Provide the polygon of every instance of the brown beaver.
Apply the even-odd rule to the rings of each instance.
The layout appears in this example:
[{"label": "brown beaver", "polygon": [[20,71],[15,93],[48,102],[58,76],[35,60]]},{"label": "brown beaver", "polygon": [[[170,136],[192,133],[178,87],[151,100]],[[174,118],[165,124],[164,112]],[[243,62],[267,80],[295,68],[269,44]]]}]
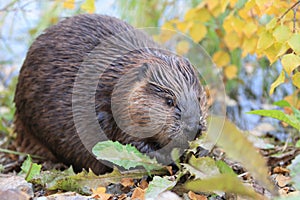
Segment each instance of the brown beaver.
[{"label": "brown beaver", "polygon": [[206,128],[205,118],[207,114],[206,105],[206,96],[197,74],[188,60],[162,49],[143,32],[116,18],[107,16],[92,14],[68,18],[49,28],[33,42],[21,69],[14,99],[16,106],[15,123],[18,145],[22,151],[44,156],[49,159],[62,162],[73,167],[77,171],[90,168],[99,175],[111,169],[96,159],[90,150],[100,140],[111,140],[136,146],[140,151],[156,157],[161,161],[165,159],[172,148],[193,139]]}]

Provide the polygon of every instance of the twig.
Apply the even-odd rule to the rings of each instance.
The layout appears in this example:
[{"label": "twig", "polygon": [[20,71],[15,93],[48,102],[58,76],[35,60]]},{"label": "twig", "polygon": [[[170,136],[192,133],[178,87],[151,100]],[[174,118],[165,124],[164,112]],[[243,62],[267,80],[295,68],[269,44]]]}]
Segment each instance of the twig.
[{"label": "twig", "polygon": [[294,4],[288,9],[284,12],[282,16],[278,19],[278,22],[282,20],[282,19],[288,12],[296,7],[300,2],[300,0],[298,1]]}]

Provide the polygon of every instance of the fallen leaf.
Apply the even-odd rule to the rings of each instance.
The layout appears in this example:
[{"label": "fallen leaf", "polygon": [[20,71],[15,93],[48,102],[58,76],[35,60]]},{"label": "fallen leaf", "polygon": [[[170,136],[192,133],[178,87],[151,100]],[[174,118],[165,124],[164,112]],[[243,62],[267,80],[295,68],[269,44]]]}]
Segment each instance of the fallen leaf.
[{"label": "fallen leaf", "polygon": [[124,187],[129,187],[134,185],[134,180],[131,178],[122,178],[121,183]]},{"label": "fallen leaf", "polygon": [[283,175],[282,174],[278,174],[275,179],[278,186],[280,187],[284,187],[291,182],[291,178]]},{"label": "fallen leaf", "polygon": [[140,188],[141,187],[137,187],[133,192],[132,196],[131,197],[132,200],[145,200],[145,190]]},{"label": "fallen leaf", "polygon": [[207,197],[202,195],[195,194],[194,192],[190,191],[188,193],[188,197],[192,200],[207,200]]},{"label": "fallen leaf", "polygon": [[96,189],[92,189],[92,194],[93,192],[92,197],[94,198],[98,198],[102,200],[107,200],[113,195],[111,194],[104,193],[106,192],[106,188],[104,187],[99,187],[95,190]]},{"label": "fallen leaf", "polygon": [[288,169],[283,167],[278,166],[273,169],[273,173],[281,174],[290,173],[290,169],[289,171]]},{"label": "fallen leaf", "polygon": [[141,189],[145,189],[148,188],[148,184],[149,185],[147,181],[143,179],[143,181],[142,179],[139,186]]}]

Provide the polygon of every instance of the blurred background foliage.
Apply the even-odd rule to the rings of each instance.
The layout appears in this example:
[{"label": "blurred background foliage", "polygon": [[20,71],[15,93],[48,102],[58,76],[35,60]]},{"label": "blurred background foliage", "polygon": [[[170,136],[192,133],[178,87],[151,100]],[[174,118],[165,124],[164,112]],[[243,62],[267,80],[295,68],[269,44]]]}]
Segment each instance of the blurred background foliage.
[{"label": "blurred background foliage", "polygon": [[[251,130],[255,129],[262,123],[272,124],[273,129],[268,130],[280,140],[286,140],[291,132],[298,132],[293,129],[286,129],[288,121],[279,121],[245,113],[254,110],[280,109],[273,102],[283,100],[289,104],[280,104],[282,113],[295,123],[299,123],[298,111],[300,106],[299,99],[299,84],[300,76],[298,67],[300,63],[299,8],[299,1],[293,0],[284,1],[276,0],[267,1],[249,0],[226,0],[222,1],[198,0],[102,0],[49,0],[45,1],[35,0],[11,0],[0,2],[0,133],[4,135],[13,137],[13,131],[12,127],[14,108],[12,101],[18,72],[26,55],[27,50],[34,39],[46,28],[56,23],[63,18],[82,13],[94,13],[105,14],[118,17],[137,27],[159,27],[176,30],[184,33],[191,37],[194,42],[201,44],[211,57],[219,69],[226,87],[226,100],[228,117],[235,122],[240,128]],[[182,55],[190,47],[183,42],[177,44],[177,52]],[[165,40],[172,36],[164,35]],[[210,91],[212,96],[214,91]]]}]

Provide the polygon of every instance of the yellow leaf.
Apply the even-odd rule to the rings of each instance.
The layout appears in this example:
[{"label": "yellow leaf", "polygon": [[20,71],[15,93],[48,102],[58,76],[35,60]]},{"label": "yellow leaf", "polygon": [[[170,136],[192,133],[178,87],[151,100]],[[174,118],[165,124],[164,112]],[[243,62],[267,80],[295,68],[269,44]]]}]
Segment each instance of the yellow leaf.
[{"label": "yellow leaf", "polygon": [[[243,33],[249,38],[252,37],[252,36],[257,30],[258,29],[256,24],[254,22],[250,21],[251,22],[247,22],[246,25],[244,21],[243,24],[245,24],[245,25],[242,29]],[[241,27],[240,28],[241,30]]]},{"label": "yellow leaf", "polygon": [[270,30],[274,28],[275,28],[275,27],[277,24],[277,20],[278,19],[274,18],[267,24],[266,25],[266,30]]},{"label": "yellow leaf", "polygon": [[206,0],[206,4],[209,10],[211,11],[217,7],[219,3],[219,1]]},{"label": "yellow leaf", "polygon": [[281,25],[281,26],[276,27],[273,33],[273,35],[277,42],[284,42],[288,40],[291,35],[291,33],[290,29],[286,26]]},{"label": "yellow leaf", "polygon": [[205,36],[207,32],[207,28],[202,24],[200,23],[196,23],[198,24],[194,24],[189,30],[189,31],[191,38],[195,41],[193,42],[198,42],[202,40]]},{"label": "yellow leaf", "polygon": [[300,65],[300,56],[293,54],[287,54],[283,56],[281,61],[283,66],[283,67],[289,76],[291,75],[292,71]]},{"label": "yellow leaf", "polygon": [[271,1],[269,0],[255,0],[256,2],[256,4],[261,11],[264,11],[265,9],[265,5]]},{"label": "yellow leaf", "polygon": [[274,42],[274,40],[272,34],[267,31],[263,31],[265,32],[262,32],[259,36],[257,47],[259,49],[266,49],[271,46]]},{"label": "yellow leaf", "polygon": [[243,36],[242,35],[245,24],[246,23],[242,20],[236,17],[233,17],[231,20],[231,22],[232,26],[236,33],[238,33],[239,37]]},{"label": "yellow leaf", "polygon": [[242,46],[243,52],[243,57],[245,57],[248,53],[251,54],[255,53],[256,48],[257,44],[257,42],[258,38],[253,36],[254,37],[248,38],[244,38]]},{"label": "yellow leaf", "polygon": [[211,10],[211,14],[215,17],[217,17],[221,14],[223,13],[222,10],[222,9],[221,5],[218,4],[215,8]]},{"label": "yellow leaf", "polygon": [[229,4],[231,8],[235,8],[234,7],[238,0],[229,0]]},{"label": "yellow leaf", "polygon": [[265,55],[266,55],[270,62],[270,64],[273,64],[277,59],[278,61],[278,59],[280,55],[282,50],[286,45],[285,45],[282,43],[280,43],[276,42],[264,51]]},{"label": "yellow leaf", "polygon": [[63,7],[67,9],[74,9],[75,7],[75,0],[65,0],[63,4]]},{"label": "yellow leaf", "polygon": [[240,46],[241,41],[237,33],[233,31],[228,33],[224,36],[224,39],[225,43],[230,50],[232,50]]},{"label": "yellow leaf", "polygon": [[289,45],[296,53],[296,54],[300,55],[300,35],[298,32],[297,34],[293,34],[291,38],[287,41]]},{"label": "yellow leaf", "polygon": [[86,0],[81,6],[81,8],[89,13],[94,13],[95,11],[95,0]]},{"label": "yellow leaf", "polygon": [[230,14],[224,19],[223,26],[224,30],[228,33],[232,31],[233,29],[232,25],[232,21],[234,17],[232,14]]},{"label": "yellow leaf", "polygon": [[292,77],[292,81],[294,85],[300,89],[300,72],[295,73]]},{"label": "yellow leaf", "polygon": [[214,54],[212,60],[213,58],[213,62],[218,66],[216,67],[223,67],[229,63],[230,61],[230,57],[228,53],[224,51],[220,50],[222,51],[219,51]]},{"label": "yellow leaf", "polygon": [[183,55],[187,53],[189,49],[189,43],[186,41],[180,41],[176,46],[176,51],[179,55]]},{"label": "yellow leaf", "polygon": [[225,76],[229,79],[233,79],[233,78],[237,77],[237,73],[238,69],[237,66],[233,65],[231,65],[227,66],[224,70],[224,72]]},{"label": "yellow leaf", "polygon": [[192,9],[190,9],[185,15],[184,19],[185,21],[194,20],[192,21],[207,22],[210,18],[211,20],[211,16],[209,12],[206,8],[200,8],[202,9],[196,8]]},{"label": "yellow leaf", "polygon": [[185,33],[193,26],[193,22],[192,21],[186,22],[188,21],[182,21],[184,22],[180,22],[176,23],[176,26],[178,30]]},{"label": "yellow leaf", "polygon": [[223,1],[219,1],[221,7],[221,11],[222,13],[225,12],[226,8],[229,3],[229,0],[221,0]]},{"label": "yellow leaf", "polygon": [[276,80],[272,83],[269,93],[271,96],[274,92],[275,88],[279,86],[280,84],[284,83],[285,79],[285,75],[283,69],[280,74]]}]

